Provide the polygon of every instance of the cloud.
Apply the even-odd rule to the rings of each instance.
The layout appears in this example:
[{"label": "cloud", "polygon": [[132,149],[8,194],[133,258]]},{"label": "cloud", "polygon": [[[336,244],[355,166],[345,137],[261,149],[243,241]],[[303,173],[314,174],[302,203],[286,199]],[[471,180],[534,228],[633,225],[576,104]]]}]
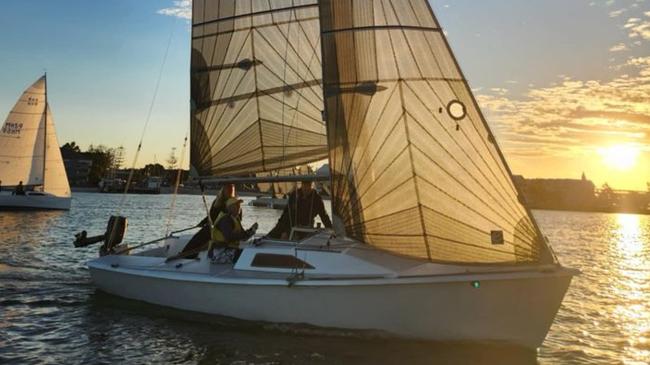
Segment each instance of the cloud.
[{"label": "cloud", "polygon": [[650,40],[650,11],[643,14],[649,19],[634,18],[630,18],[624,26],[625,29],[627,29],[629,38],[640,38],[646,40]]},{"label": "cloud", "polygon": [[192,0],[179,0],[177,1],[173,1],[173,6],[166,8],[160,9],[157,13],[162,15],[171,16],[177,17],[185,19],[191,19],[192,13]]},{"label": "cloud", "polygon": [[621,10],[612,11],[609,13],[609,17],[613,18],[617,17],[621,15],[628,10],[624,9],[619,9]]},{"label": "cloud", "polygon": [[608,50],[611,52],[618,52],[627,51],[628,49],[627,45],[623,43],[620,43],[613,46]]},{"label": "cloud", "polygon": [[629,72],[606,82],[594,80],[583,81],[564,78],[554,86],[530,89],[523,98],[512,98],[498,90],[484,89],[477,98],[507,154],[520,157],[541,156],[563,157],[575,155],[576,151],[594,151],[600,147],[614,143],[625,143],[634,144],[650,152],[650,104],[648,100],[650,93],[650,57],[630,58],[620,69]]}]

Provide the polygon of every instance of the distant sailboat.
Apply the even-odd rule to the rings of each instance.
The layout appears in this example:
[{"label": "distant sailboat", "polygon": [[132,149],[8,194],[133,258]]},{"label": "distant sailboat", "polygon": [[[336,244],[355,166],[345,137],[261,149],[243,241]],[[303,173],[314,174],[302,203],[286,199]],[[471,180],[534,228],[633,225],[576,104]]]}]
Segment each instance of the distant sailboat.
[{"label": "distant sailboat", "polygon": [[190,236],[168,237],[163,246],[128,256],[114,250],[109,239],[103,248],[105,255],[88,263],[93,280],[104,291],[132,299],[183,309],[259,321],[302,323],[326,327],[380,331],[403,337],[442,341],[505,342],[533,348],[541,345],[576,271],[562,266],[553,254],[531,214],[520,199],[510,171],[456,61],[427,0],[270,0],[264,1],[194,0],[192,43],[192,168],[204,176],[232,176],[273,171],[329,158],[334,231],[312,229],[312,235],[298,242],[260,238],[251,244],[241,244],[242,253],[235,264],[212,264],[203,251],[197,260],[177,258]]},{"label": "distant sailboat", "polygon": [[[47,101],[47,76],[43,76],[25,91],[10,112],[0,131],[0,180],[1,184],[0,199],[0,209],[54,209],[65,210],[70,209],[71,197],[70,189],[56,135],[52,114]],[[20,193],[21,188],[15,189],[21,184],[24,194]]]}]

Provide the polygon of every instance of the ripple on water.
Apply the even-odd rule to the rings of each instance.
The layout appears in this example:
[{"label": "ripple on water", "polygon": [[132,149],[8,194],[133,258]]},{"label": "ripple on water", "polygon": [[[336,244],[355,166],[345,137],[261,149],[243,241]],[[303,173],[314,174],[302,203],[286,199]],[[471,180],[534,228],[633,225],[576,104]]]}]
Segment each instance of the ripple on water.
[{"label": "ripple on water", "polygon": [[[583,274],[575,278],[546,341],[537,353],[509,347],[428,343],[388,339],[372,334],[325,330],[309,327],[261,324],[171,310],[113,297],[95,291],[84,263],[96,256],[96,248],[73,249],[70,243],[74,233],[86,229],[91,234],[103,232],[108,215],[117,211],[119,195],[75,194],[71,212],[0,213],[0,363],[32,364],[39,363],[65,364],[76,363],[109,364],[124,363],[317,364],[431,364],[535,364],[560,364],[647,363],[650,358],[650,217],[540,211],[535,214],[563,264],[580,269]],[[165,232],[166,212],[171,196],[130,196],[122,212],[129,217],[128,237],[133,243],[161,236]],[[172,229],[187,227],[199,221],[203,213],[201,197],[180,195]],[[259,219],[262,232],[272,227],[281,212],[245,206],[245,226]]]}]

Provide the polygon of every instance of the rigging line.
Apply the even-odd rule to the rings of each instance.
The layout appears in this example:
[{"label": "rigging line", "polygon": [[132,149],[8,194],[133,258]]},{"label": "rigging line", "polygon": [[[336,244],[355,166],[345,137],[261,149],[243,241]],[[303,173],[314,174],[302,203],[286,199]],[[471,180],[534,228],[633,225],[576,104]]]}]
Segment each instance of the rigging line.
[{"label": "rigging line", "polygon": [[[292,25],[292,21],[294,17],[294,13],[295,12],[291,11],[289,17],[289,21],[287,29],[287,33],[283,60],[284,60],[283,75],[282,79],[285,87],[289,86],[286,78],[287,74],[288,56]],[[287,142],[285,134],[285,120],[286,98],[287,92],[282,93],[282,101],[281,122],[282,144],[282,160],[281,165],[284,166],[286,159],[286,144]],[[280,30],[278,26],[278,31],[282,33],[281,28]],[[294,6],[294,1],[292,0],[291,4]],[[298,72],[294,72],[298,75]]]},{"label": "rigging line", "polygon": [[133,178],[135,169],[141,150],[144,137],[148,126],[150,122],[151,116],[157,97],[165,65],[166,64],[170,48],[176,28],[177,18],[173,20],[172,27],[165,50],[162,63],[161,63],[152,98],[147,114],[144,125],[130,171],[118,208],[118,215],[120,215],[125,201],[128,190]]},{"label": "rigging line", "polygon": [[170,233],[170,228],[172,223],[173,217],[173,213],[175,209],[176,201],[179,187],[182,175],[182,166],[184,165],[184,161],[187,148],[188,134],[187,132],[184,139],[183,148],[181,152],[181,157],[179,166],[177,171],[176,182],[175,180],[174,190],[170,207],[169,211],[168,211],[166,227],[165,236],[168,236]]}]

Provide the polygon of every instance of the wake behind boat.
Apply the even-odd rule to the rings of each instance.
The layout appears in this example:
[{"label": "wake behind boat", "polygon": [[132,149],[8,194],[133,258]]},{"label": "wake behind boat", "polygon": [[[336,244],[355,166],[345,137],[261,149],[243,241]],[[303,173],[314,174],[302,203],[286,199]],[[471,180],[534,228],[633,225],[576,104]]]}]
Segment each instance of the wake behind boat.
[{"label": "wake behind boat", "polygon": [[[304,0],[297,4],[271,0],[252,7],[237,1],[199,0],[193,1],[191,155],[192,169],[202,176],[253,176],[329,158],[333,220],[333,231],[293,226],[292,231],[307,236],[300,240],[276,240],[261,236],[240,244],[240,254],[234,263],[217,263],[201,251],[195,260],[179,257],[190,236],[168,236],[159,247],[139,252],[120,244],[122,230],[109,223],[100,257],[88,263],[94,283],[108,293],[159,305],[250,320],[380,331],[396,336],[439,341],[506,342],[532,348],[540,347],[576,271],[561,266],[512,181],[512,174],[426,0],[345,1],[341,0]],[[284,181],[302,181],[293,176]]]},{"label": "wake behind boat", "polygon": [[52,114],[47,101],[47,76],[43,76],[25,91],[10,112],[0,132],[0,209],[26,209],[30,210],[47,209],[70,210],[70,189],[56,135]]}]

